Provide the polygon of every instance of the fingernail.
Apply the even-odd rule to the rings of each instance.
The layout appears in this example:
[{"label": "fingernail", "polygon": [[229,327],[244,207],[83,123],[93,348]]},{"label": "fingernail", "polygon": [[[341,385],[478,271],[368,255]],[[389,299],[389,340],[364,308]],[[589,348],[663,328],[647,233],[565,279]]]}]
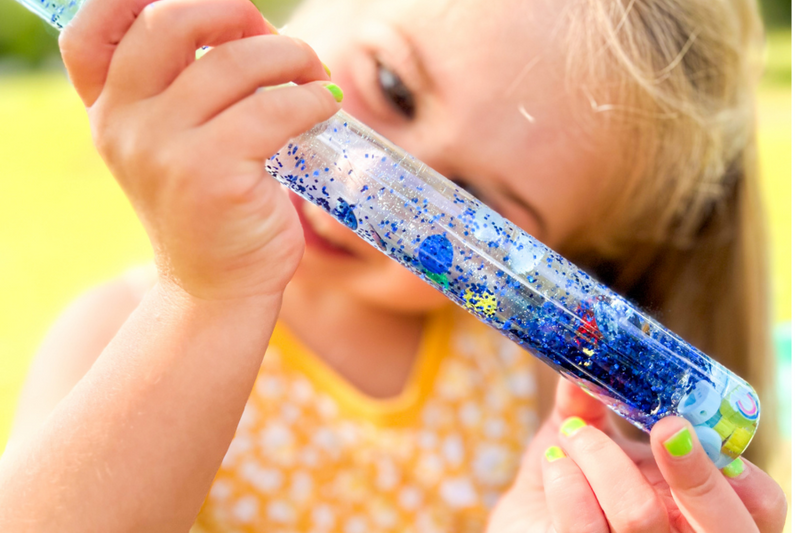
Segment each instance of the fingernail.
[{"label": "fingernail", "polygon": [[729,478],[735,478],[739,476],[743,472],[745,465],[741,458],[738,458],[723,468],[722,471],[725,476]]},{"label": "fingernail", "polygon": [[278,35],[280,34],[279,30],[271,23],[266,19],[264,19],[267,26],[271,34]]},{"label": "fingernail", "polygon": [[323,62],[321,62],[322,65],[324,69],[328,76],[329,77],[331,77],[331,72],[328,66]]},{"label": "fingernail", "polygon": [[683,428],[664,442],[664,446],[668,453],[674,457],[681,457],[687,455],[692,451],[693,445],[691,437],[691,434],[687,428]]},{"label": "fingernail", "polygon": [[561,448],[557,446],[550,446],[545,452],[545,457],[548,462],[553,462],[557,460],[565,457],[565,454]]},{"label": "fingernail", "polygon": [[333,83],[328,83],[323,86],[329,90],[334,97],[337,102],[341,102],[343,99],[343,92],[339,86]]},{"label": "fingernail", "polygon": [[562,424],[560,430],[563,435],[569,437],[586,425],[585,421],[578,417],[568,417]]}]

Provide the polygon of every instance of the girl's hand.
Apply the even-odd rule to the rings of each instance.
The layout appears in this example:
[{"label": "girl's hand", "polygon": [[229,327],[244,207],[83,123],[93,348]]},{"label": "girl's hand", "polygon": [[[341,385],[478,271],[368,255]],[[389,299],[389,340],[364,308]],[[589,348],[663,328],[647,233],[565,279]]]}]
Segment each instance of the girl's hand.
[{"label": "girl's hand", "polygon": [[[650,446],[627,439],[613,427],[610,413],[603,404],[587,395],[577,386],[561,379],[553,414],[532,441],[515,484],[496,507],[489,528],[489,533],[580,532],[706,532],[710,533],[781,532],[786,517],[786,502],[782,490],[771,478],[751,463],[742,461],[743,470],[731,479],[715,468],[702,449],[689,423],[679,417],[668,417],[658,422],[652,430]],[[669,449],[683,453],[673,457]]]},{"label": "girl's hand", "polygon": [[[89,113],[95,145],[134,206],[152,242],[161,277],[175,282],[191,295],[209,300],[280,294],[296,269],[303,252],[303,233],[296,214],[281,186],[266,173],[263,163],[290,139],[333,115],[340,106],[325,84],[329,79],[324,67],[308,44],[276,34],[249,0],[95,0],[90,0],[61,35],[60,44],[69,75]],[[204,45],[216,47],[196,62],[196,50]],[[299,84],[262,91],[257,89],[290,82]]]}]

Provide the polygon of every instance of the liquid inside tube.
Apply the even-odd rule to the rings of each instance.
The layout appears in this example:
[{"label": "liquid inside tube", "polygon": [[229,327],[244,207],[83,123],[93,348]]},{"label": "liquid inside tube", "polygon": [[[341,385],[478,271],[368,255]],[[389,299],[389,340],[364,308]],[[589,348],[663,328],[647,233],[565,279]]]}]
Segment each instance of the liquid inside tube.
[{"label": "liquid inside tube", "polygon": [[[720,469],[743,453],[756,431],[761,410],[757,394],[747,383],[637,310],[629,303],[467,193],[342,111],[291,141],[266,162],[267,171],[295,193],[321,207],[376,248],[391,257],[484,322],[497,329],[646,432],[661,418],[668,415],[682,416],[691,422],[705,451]],[[57,29],[61,30],[76,14],[85,0],[17,0]]]},{"label": "liquid inside tube", "polygon": [[691,421],[704,448],[718,467],[724,467],[742,453],[753,437],[761,410],[756,394],[747,383],[633,307],[629,303],[442,176],[393,145],[345,113],[341,113],[288,143],[266,163],[271,174],[294,192],[321,207],[372,245],[402,264],[484,322],[497,329],[646,432],[662,417],[676,414]]}]

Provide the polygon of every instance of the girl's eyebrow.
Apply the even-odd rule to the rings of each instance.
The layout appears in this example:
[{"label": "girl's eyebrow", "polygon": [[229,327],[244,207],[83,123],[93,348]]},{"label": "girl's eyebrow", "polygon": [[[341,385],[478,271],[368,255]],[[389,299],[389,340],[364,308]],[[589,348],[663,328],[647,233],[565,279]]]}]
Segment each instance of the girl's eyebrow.
[{"label": "girl's eyebrow", "polygon": [[497,189],[499,193],[505,196],[528,212],[538,225],[541,232],[540,241],[547,233],[547,226],[540,210],[533,206],[511,189],[501,182],[498,181],[497,183],[493,185]]}]

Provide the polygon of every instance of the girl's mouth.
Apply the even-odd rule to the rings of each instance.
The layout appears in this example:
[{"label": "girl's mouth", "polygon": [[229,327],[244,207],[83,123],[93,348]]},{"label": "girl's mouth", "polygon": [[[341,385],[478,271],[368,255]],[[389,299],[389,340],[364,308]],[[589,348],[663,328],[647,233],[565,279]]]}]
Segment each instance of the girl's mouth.
[{"label": "girl's mouth", "polygon": [[351,251],[336,244],[320,234],[306,215],[304,211],[309,208],[305,206],[308,202],[294,193],[290,193],[290,199],[298,214],[302,226],[307,247],[317,250],[329,255],[343,257],[357,257]]}]

